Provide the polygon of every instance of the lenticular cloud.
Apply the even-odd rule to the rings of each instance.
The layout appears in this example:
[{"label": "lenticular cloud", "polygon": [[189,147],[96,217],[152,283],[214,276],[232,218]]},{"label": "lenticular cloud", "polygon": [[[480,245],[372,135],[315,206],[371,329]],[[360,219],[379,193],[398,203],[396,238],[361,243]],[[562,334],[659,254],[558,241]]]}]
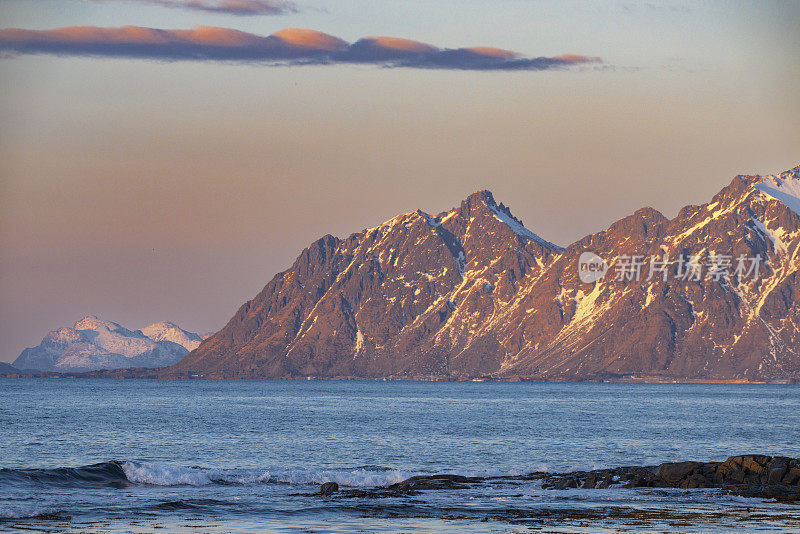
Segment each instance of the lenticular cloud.
[{"label": "lenticular cloud", "polygon": [[39,54],[133,58],[172,61],[182,60],[243,62],[267,65],[285,65],[357,63],[391,67],[468,70],[548,70],[601,62],[601,58],[570,54],[552,57],[528,57],[511,51],[488,47],[440,48],[413,40],[391,37],[368,37],[349,43],[339,38],[314,30],[289,28],[268,36],[262,36],[226,28],[202,26],[191,30],[169,30],[130,26],[118,27],[75,26],[49,30],[0,29],[0,52],[19,54]]}]

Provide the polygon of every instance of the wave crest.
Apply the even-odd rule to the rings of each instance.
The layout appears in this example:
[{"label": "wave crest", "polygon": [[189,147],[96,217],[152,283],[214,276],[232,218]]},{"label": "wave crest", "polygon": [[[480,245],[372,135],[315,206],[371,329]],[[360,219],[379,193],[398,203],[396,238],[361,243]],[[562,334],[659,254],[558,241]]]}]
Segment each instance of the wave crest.
[{"label": "wave crest", "polygon": [[122,462],[111,461],[74,468],[34,469],[0,469],[0,485],[32,483],[46,485],[63,487],[84,486],[102,486],[123,487],[130,483],[122,467]]},{"label": "wave crest", "polygon": [[128,480],[133,483],[163,486],[201,486],[214,484],[227,485],[251,485],[268,483],[298,485],[313,485],[334,482],[342,486],[357,487],[366,487],[387,486],[406,479],[415,474],[402,471],[378,467],[348,469],[308,470],[301,469],[291,470],[264,471],[232,469],[213,469],[143,464],[124,462],[122,468]]}]

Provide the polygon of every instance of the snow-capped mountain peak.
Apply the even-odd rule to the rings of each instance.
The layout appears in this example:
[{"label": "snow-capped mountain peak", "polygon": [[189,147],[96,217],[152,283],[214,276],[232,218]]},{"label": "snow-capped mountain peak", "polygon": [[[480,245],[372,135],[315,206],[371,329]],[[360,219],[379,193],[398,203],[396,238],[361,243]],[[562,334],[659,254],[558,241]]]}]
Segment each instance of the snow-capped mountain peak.
[{"label": "snow-capped mountain peak", "polygon": [[190,351],[198,347],[202,340],[201,336],[195,333],[184,330],[170,321],[163,321],[147,326],[140,331],[153,341],[169,341],[182,346]]},{"label": "snow-capped mountain peak", "polygon": [[90,314],[76,322],[73,327],[59,328],[48,333],[37,347],[25,349],[14,363],[17,368],[25,370],[66,372],[137,367],[160,367],[174,364],[200,344],[201,338],[197,334],[186,331],[170,322],[155,323],[142,330],[130,330],[117,323],[101,319]]},{"label": "snow-capped mountain peak", "polygon": [[769,197],[776,199],[784,204],[800,216],[800,165],[776,175],[766,175],[754,187]]},{"label": "snow-capped mountain peak", "polygon": [[96,315],[87,315],[75,323],[73,327],[76,330],[95,330],[93,331],[107,330],[114,331],[123,328],[119,324],[112,322],[99,319]]}]

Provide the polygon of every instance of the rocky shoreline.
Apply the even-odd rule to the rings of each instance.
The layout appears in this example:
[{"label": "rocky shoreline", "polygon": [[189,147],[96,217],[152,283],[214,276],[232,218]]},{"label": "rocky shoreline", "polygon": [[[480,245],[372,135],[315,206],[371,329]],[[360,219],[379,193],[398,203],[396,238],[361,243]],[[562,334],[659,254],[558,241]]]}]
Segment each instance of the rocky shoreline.
[{"label": "rocky shoreline", "polygon": [[322,495],[338,494],[344,497],[379,498],[415,495],[422,491],[464,489],[474,485],[510,482],[541,481],[542,489],[548,490],[624,488],[672,488],[691,489],[714,488],[732,494],[751,498],[774,499],[781,502],[800,504],[800,459],[786,457],[759,455],[733,456],[722,462],[705,462],[689,461],[673,463],[665,463],[655,466],[632,466],[564,473],[553,473],[539,472],[518,476],[474,477],[446,474],[415,476],[386,487],[370,489],[350,489],[342,490],[334,483],[323,484],[319,490]]},{"label": "rocky shoreline", "polygon": [[648,487],[693,489],[700,488],[718,488],[730,493],[747,497],[771,498],[793,502],[800,501],[800,459],[759,455],[732,456],[723,462],[703,462],[689,461],[673,463],[663,463],[658,466],[641,467],[637,466],[549,475],[543,476],[543,489],[562,489],[573,488],[600,489],[614,486],[626,488]]}]

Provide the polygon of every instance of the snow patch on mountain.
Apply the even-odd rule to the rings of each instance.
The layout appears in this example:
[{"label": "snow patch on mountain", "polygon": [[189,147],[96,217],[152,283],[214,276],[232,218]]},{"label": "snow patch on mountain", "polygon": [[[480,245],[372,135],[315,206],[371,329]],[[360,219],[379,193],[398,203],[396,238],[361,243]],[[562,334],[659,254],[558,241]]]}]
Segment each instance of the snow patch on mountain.
[{"label": "snow patch on mountain", "polygon": [[760,182],[755,185],[757,189],[766,195],[779,201],[784,204],[797,214],[800,215],[800,165],[777,175],[770,175],[764,176]]},{"label": "snow patch on mountain", "polygon": [[438,218],[430,215],[420,210],[417,210],[417,213],[426,220],[427,224],[433,228],[441,227],[442,221]]},{"label": "snow patch on mountain", "polygon": [[364,341],[364,337],[362,332],[358,328],[356,335],[356,340],[354,350],[354,354],[353,358],[355,359],[360,351],[362,350]]},{"label": "snow patch on mountain", "polygon": [[788,250],[786,245],[777,233],[767,228],[766,224],[757,218],[753,217],[752,220],[754,227],[765,237],[772,241],[775,251],[781,254],[785,254]]},{"label": "snow patch on mountain", "polygon": [[496,205],[494,205],[487,203],[486,205],[495,218],[506,224],[513,232],[522,237],[533,240],[543,246],[557,250],[563,251],[563,248],[549,242],[532,232],[523,225],[523,223]]}]

